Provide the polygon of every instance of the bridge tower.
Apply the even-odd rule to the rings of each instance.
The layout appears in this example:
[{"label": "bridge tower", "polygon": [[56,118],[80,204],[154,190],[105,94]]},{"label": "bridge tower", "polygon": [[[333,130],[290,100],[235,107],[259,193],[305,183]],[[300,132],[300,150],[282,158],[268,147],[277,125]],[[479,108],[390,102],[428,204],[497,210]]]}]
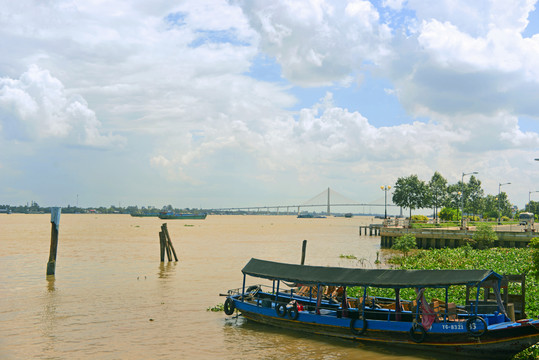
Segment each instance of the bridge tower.
[{"label": "bridge tower", "polygon": [[328,186],[327,202],[327,216],[330,216],[330,189]]}]

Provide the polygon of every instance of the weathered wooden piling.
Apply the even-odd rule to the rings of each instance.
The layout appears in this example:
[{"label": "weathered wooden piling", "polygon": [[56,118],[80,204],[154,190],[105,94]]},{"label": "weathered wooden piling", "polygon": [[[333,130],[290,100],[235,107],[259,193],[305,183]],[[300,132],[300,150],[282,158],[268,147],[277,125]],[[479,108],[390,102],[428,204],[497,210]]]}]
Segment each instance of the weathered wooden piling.
[{"label": "weathered wooden piling", "polygon": [[160,244],[160,258],[161,262],[163,262],[165,261],[164,256],[165,258],[166,240],[164,233],[161,231],[159,232]]},{"label": "weathered wooden piling", "polygon": [[[170,237],[166,223],[165,223],[161,225],[160,239],[160,243],[163,244],[164,242],[164,247],[167,253],[168,261],[172,261],[172,254],[174,257],[175,261],[179,261],[177,256]],[[161,256],[161,260],[163,263],[164,259],[163,251],[162,250]]]},{"label": "weathered wooden piling", "polygon": [[61,211],[61,207],[52,207],[51,210],[51,238],[49,259],[47,264],[47,268],[46,275],[55,275],[55,267],[57,254],[58,240],[60,219]]},{"label": "weathered wooden piling", "polygon": [[303,240],[302,248],[301,265],[304,265],[306,252],[307,240]]}]

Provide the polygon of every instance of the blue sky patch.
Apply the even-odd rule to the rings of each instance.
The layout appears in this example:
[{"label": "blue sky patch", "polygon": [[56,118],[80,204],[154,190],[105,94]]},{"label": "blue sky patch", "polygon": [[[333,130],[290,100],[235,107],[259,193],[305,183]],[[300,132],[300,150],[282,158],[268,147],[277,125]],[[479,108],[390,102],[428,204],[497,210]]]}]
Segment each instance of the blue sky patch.
[{"label": "blue sky patch", "polygon": [[521,131],[526,132],[539,132],[539,121],[538,119],[534,119],[527,117],[519,116],[518,120],[518,124]]},{"label": "blue sky patch", "polygon": [[393,126],[405,123],[410,123],[418,119],[411,119],[406,113],[399,102],[397,96],[391,93],[393,87],[391,83],[385,79],[374,78],[366,74],[360,87],[354,84],[349,87],[333,86],[310,88],[292,87],[291,92],[298,100],[298,104],[289,110],[299,110],[303,108],[308,108],[317,103],[330,91],[333,95],[333,102],[336,107],[340,107],[346,109],[350,112],[358,112],[368,119],[370,124],[377,127],[388,126]]},{"label": "blue sky patch", "polygon": [[181,26],[186,24],[185,20],[187,16],[187,14],[183,12],[174,12],[176,13],[171,13],[169,14],[164,18],[165,22],[172,26]]},{"label": "blue sky patch", "polygon": [[274,58],[267,56],[263,54],[260,54],[253,59],[250,70],[244,74],[248,76],[258,80],[269,82],[288,82],[281,76],[282,72],[281,65],[276,62]]},{"label": "blue sky patch", "polygon": [[531,37],[536,34],[539,34],[539,10],[536,8],[534,11],[529,13],[528,20],[529,22],[525,30],[523,31],[522,36],[525,37]]},{"label": "blue sky patch", "polygon": [[189,44],[190,47],[195,48],[209,43],[218,44],[224,44],[226,43],[237,46],[246,46],[251,45],[237,38],[235,29],[229,29],[225,30],[196,30],[195,33],[197,37],[194,41]]}]

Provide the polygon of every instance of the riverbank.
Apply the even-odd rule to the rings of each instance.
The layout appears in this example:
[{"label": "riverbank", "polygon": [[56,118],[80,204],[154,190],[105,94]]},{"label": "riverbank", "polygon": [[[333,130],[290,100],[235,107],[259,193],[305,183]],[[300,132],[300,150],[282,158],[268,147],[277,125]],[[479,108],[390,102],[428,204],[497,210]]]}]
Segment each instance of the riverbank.
[{"label": "riverbank", "polygon": [[[380,230],[380,242],[381,248],[387,249],[391,248],[398,237],[409,234],[415,235],[417,247],[421,249],[426,249],[457,248],[466,244],[467,240],[472,238],[475,231],[475,227],[471,227],[466,229],[454,228],[420,228],[420,229],[396,227],[382,227]],[[537,232],[523,231],[522,227],[515,229],[501,227],[495,231],[499,240],[494,241],[494,246],[508,248],[526,248],[532,238],[539,236]]]}]

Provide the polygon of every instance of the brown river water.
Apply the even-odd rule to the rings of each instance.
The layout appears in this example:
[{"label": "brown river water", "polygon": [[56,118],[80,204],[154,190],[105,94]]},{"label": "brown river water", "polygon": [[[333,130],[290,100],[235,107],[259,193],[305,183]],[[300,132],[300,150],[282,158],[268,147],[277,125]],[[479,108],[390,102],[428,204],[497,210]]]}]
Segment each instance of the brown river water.
[{"label": "brown river water", "polygon": [[[241,286],[243,277],[241,270],[251,257],[299,264],[303,239],[307,239],[306,264],[352,267],[374,267],[380,241],[379,237],[359,236],[358,226],[373,223],[372,217],[312,219],[299,219],[294,216],[209,216],[204,220],[161,220],[157,218],[137,218],[125,215],[61,214],[56,276],[46,276],[51,230],[50,215],[0,214],[0,359],[378,359],[435,359],[431,356],[398,352],[388,346],[370,347],[355,342],[283,330],[246,321],[241,317],[227,316],[222,312],[207,311],[225,300],[219,294]],[[160,263],[159,230],[165,221],[180,262]],[[354,255],[358,259],[345,259],[340,255]]]}]

